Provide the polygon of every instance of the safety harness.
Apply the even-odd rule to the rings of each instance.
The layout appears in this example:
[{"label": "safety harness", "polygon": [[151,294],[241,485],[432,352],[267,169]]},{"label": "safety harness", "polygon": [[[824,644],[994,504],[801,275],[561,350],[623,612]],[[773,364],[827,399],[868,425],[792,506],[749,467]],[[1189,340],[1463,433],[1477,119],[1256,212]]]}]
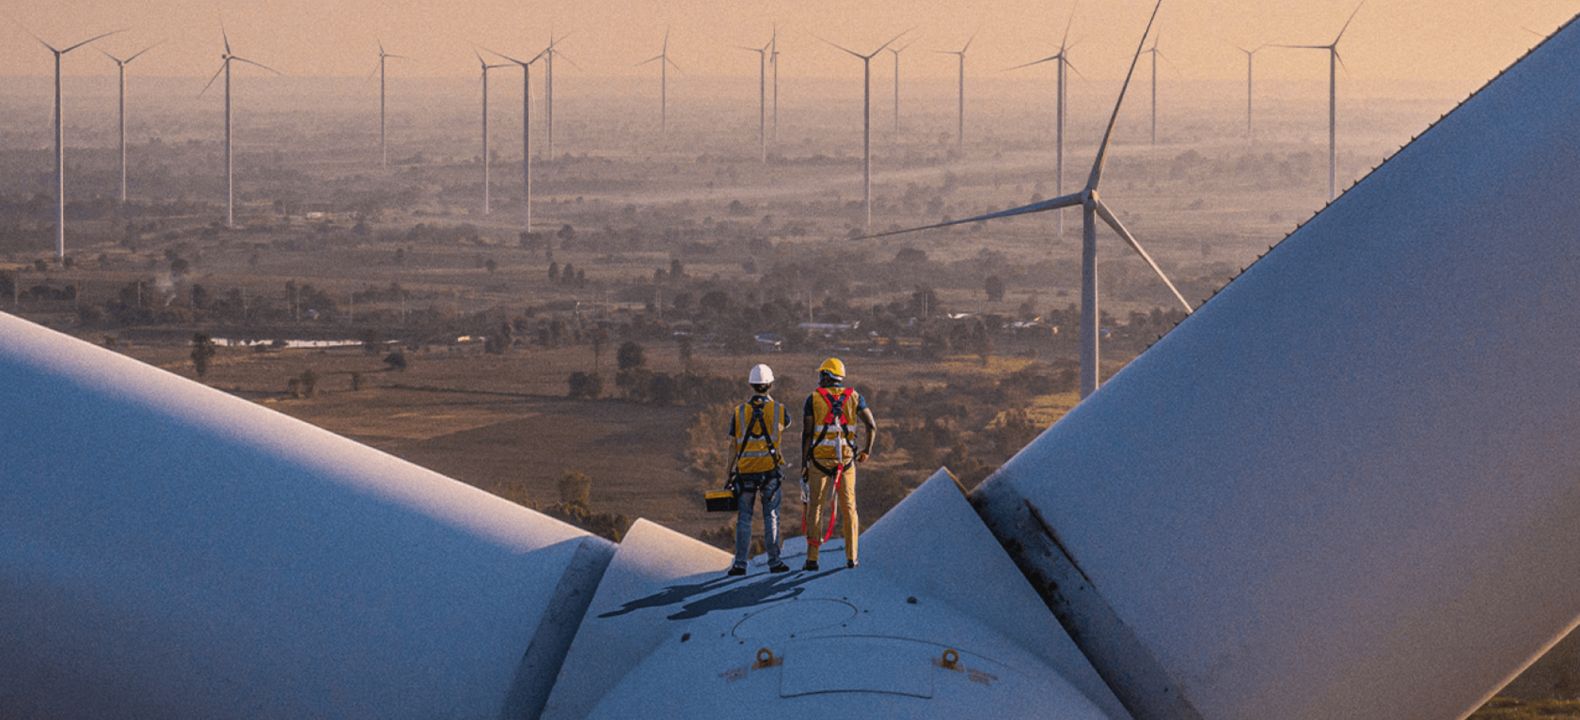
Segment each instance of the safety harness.
[{"label": "safety harness", "polygon": [[730,476],[730,484],[735,487],[741,459],[745,456],[747,444],[754,438],[761,438],[767,443],[769,456],[773,459],[776,467],[782,465],[782,459],[773,436],[768,427],[762,410],[769,400],[757,395],[748,404],[752,411],[750,418],[741,429],[737,444],[737,453],[731,465]]},{"label": "safety harness", "polygon": [[[823,539],[809,538],[811,544],[820,545],[831,538],[838,521],[838,488],[843,475],[850,463],[845,462],[845,453],[848,443],[849,423],[844,414],[845,403],[854,395],[851,388],[841,388],[837,397],[827,387],[820,387],[815,390],[828,407],[828,412],[819,427],[819,434],[813,441],[809,460],[818,470],[834,478],[830,495],[832,499],[830,515]],[[831,427],[835,428],[836,436],[835,466],[831,469],[822,465],[815,456],[815,448],[823,443]],[[803,514],[802,533],[806,533],[810,508],[805,508]],[[855,449],[851,448],[851,462],[854,462]]]}]

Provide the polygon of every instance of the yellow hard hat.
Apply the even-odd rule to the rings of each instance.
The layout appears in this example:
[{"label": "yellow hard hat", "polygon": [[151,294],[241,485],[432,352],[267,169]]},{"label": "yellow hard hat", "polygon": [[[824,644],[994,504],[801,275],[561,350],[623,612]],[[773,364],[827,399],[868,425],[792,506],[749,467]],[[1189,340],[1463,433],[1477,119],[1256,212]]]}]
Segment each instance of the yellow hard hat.
[{"label": "yellow hard hat", "polygon": [[846,373],[845,364],[838,358],[830,357],[823,362],[819,368],[819,372],[825,372],[831,375],[841,378],[845,377]]}]

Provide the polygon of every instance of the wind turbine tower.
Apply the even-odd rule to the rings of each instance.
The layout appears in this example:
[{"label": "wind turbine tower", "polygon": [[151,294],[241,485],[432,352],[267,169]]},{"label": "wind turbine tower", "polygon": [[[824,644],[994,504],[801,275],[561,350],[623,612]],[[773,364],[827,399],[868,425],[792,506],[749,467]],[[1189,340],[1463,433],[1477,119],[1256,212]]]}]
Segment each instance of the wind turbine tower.
[{"label": "wind turbine tower", "polygon": [[779,123],[779,77],[778,73],[779,65],[779,52],[777,48],[777,24],[775,23],[771,42],[770,61],[773,75],[772,120],[772,140],[777,146]]},{"label": "wind turbine tower", "polygon": [[976,35],[975,32],[959,51],[936,51],[945,54],[955,55],[958,59],[958,88],[957,147],[963,147],[964,112],[965,98],[964,88],[965,84],[965,65],[966,55]]},{"label": "wind turbine tower", "polygon": [[1162,0],[1158,0],[1135,54],[1095,157],[1091,172],[1084,188],[1075,193],[1028,205],[947,222],[878,234],[868,237],[881,237],[1079,206],[1083,215],[1082,269],[1081,275],[1080,378],[1081,395],[1084,399],[1098,388],[1100,367],[1099,304],[1097,265],[1097,222],[1099,218],[1118,234],[1158,277],[1188,313],[1194,309],[1098,193],[1106,158],[1120,109]]},{"label": "wind turbine tower", "polygon": [[[1057,62],[1056,137],[1055,195],[1063,195],[1064,166],[1064,133],[1067,116],[1067,71],[1075,70],[1068,57],[1069,45],[1069,36],[1074,17],[1073,8],[1057,53],[1050,56],[1011,68],[1011,70],[1029,67],[1049,62]],[[1064,234],[1064,210],[1056,210],[1058,236],[1062,238]]]},{"label": "wind turbine tower", "polygon": [[491,69],[506,67],[506,64],[489,64],[480,54],[474,51],[480,66],[481,74],[482,102],[482,115],[481,119],[482,133],[483,210],[485,216],[491,213],[491,165],[489,137],[488,86],[489,73]]},{"label": "wind turbine tower", "polygon": [[124,59],[100,50],[107,57],[117,64],[118,70],[118,137],[118,149],[120,168],[120,202],[124,204],[128,201],[127,178],[126,121],[126,82],[125,77],[126,67],[134,60],[155,47],[160,43],[156,43]]},{"label": "wind turbine tower", "polygon": [[766,116],[767,107],[766,88],[767,66],[769,57],[773,44],[772,39],[761,48],[745,46],[737,46],[744,50],[757,53],[759,57],[759,140],[761,161],[766,163],[767,159],[766,154],[767,137]]},{"label": "wind turbine tower", "polygon": [[1246,114],[1246,133],[1248,144],[1254,145],[1253,106],[1253,82],[1254,58],[1256,54],[1268,46],[1263,45],[1252,49],[1237,47],[1247,58],[1247,91]]},{"label": "wind turbine tower", "polygon": [[537,55],[528,60],[522,60],[490,50],[489,52],[519,66],[523,73],[523,107],[522,111],[523,133],[523,157],[522,164],[524,188],[524,229],[530,233],[532,225],[532,186],[531,163],[531,96],[530,69],[531,65],[541,59],[545,60],[553,46],[551,39],[551,44]]},{"label": "wind turbine tower", "polygon": [[381,158],[381,165],[388,167],[388,158],[386,136],[386,60],[391,58],[398,59],[410,59],[405,56],[387,53],[380,39],[378,44],[379,56],[377,71],[379,78],[380,101],[379,106],[379,127]]},{"label": "wind turbine tower", "polygon": [[279,71],[255,61],[237,56],[233,53],[226,32],[222,26],[222,37],[224,44],[224,52],[221,57],[222,65],[210,79],[199,95],[203,95],[222,73],[225,79],[225,137],[224,146],[227,196],[226,215],[226,228],[235,228],[234,211],[233,117],[232,90],[232,62],[239,62],[256,66],[276,75],[281,75]]},{"label": "wind turbine tower", "polygon": [[892,47],[887,49],[893,56],[894,69],[893,78],[893,132],[897,138],[901,128],[900,116],[900,55],[916,42],[914,40],[900,47]]},{"label": "wind turbine tower", "polygon": [[821,38],[826,43],[860,60],[863,66],[863,194],[864,232],[870,232],[872,211],[871,188],[871,60],[907,32],[908,30],[893,37],[868,54],[862,54]]},{"label": "wind turbine tower", "polygon": [[679,66],[668,57],[668,44],[670,32],[666,27],[661,53],[654,57],[636,64],[639,66],[658,61],[661,69],[661,133],[667,134],[667,70],[672,66],[679,72]]},{"label": "wind turbine tower", "polygon": [[64,226],[65,215],[64,211],[65,201],[62,106],[62,87],[61,60],[65,54],[103,38],[122,31],[118,30],[101,34],[62,49],[54,47],[35,34],[23,28],[36,40],[52,53],[54,61],[54,119],[53,128],[55,171],[55,188],[57,196],[56,231],[57,260],[63,262],[65,257]]},{"label": "wind turbine tower", "polygon": [[[574,34],[570,32],[563,36],[555,36],[551,28],[549,45],[543,54],[545,73],[545,116],[546,148],[547,156],[552,160],[554,156],[554,62],[555,58],[563,53],[559,48],[559,43]],[[579,69],[578,65],[567,55],[566,60]]]},{"label": "wind turbine tower", "polygon": [[1324,50],[1328,52],[1330,64],[1329,143],[1330,166],[1329,171],[1329,200],[1336,198],[1337,192],[1336,118],[1336,77],[1337,69],[1343,62],[1337,48],[1339,43],[1356,15],[1364,4],[1364,1],[1357,5],[1333,41],[1325,45],[1277,45],[1284,48]]},{"label": "wind turbine tower", "polygon": [[1158,46],[1161,37],[1154,36],[1152,47],[1144,52],[1150,55],[1151,89],[1151,124],[1150,141],[1152,145],[1157,145],[1158,105],[1157,94],[1158,72],[1158,60],[1161,56],[1165,60],[1171,62],[1168,57],[1161,52]]}]

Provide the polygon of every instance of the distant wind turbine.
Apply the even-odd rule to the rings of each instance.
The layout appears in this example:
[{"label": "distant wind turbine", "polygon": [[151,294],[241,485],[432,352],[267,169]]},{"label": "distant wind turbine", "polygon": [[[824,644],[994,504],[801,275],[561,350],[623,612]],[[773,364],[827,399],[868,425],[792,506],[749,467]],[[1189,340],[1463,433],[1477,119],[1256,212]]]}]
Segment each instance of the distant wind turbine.
[{"label": "distant wind turbine", "polygon": [[1160,35],[1154,37],[1152,47],[1144,52],[1151,55],[1151,62],[1150,66],[1151,74],[1151,145],[1157,145],[1158,106],[1157,95],[1158,69],[1158,59],[1161,57],[1172,64],[1170,59],[1160,51],[1158,44],[1160,40]]},{"label": "distant wind turbine", "polygon": [[908,30],[893,37],[868,54],[862,54],[821,38],[823,42],[862,61],[864,74],[863,85],[863,190],[864,232],[870,232],[872,211],[871,192],[871,145],[870,141],[871,131],[871,60],[898,39],[910,31]]},{"label": "distant wind turbine", "polygon": [[944,54],[955,55],[958,59],[957,143],[957,147],[963,146],[963,137],[965,108],[965,67],[966,55],[977,33],[974,32],[961,49],[957,51],[934,51]]},{"label": "distant wind turbine", "polygon": [[405,56],[387,53],[380,39],[378,43],[379,50],[377,70],[380,85],[379,126],[381,158],[381,165],[388,166],[388,158],[386,136],[386,59],[411,59]]},{"label": "distant wind turbine", "polygon": [[522,60],[491,50],[489,52],[519,66],[523,73],[523,107],[522,111],[523,133],[523,157],[522,164],[524,188],[524,229],[530,233],[532,225],[532,185],[531,162],[531,99],[530,66],[541,59],[545,59],[553,46],[551,39],[551,44],[531,59]]},{"label": "distant wind turbine", "polygon": [[1283,48],[1325,50],[1329,53],[1330,67],[1329,138],[1330,142],[1329,200],[1336,198],[1337,192],[1336,114],[1336,80],[1338,66],[1344,64],[1337,48],[1339,43],[1356,15],[1364,4],[1364,0],[1354,10],[1331,43],[1324,45],[1276,45]]},{"label": "distant wind turbine", "polygon": [[746,46],[738,46],[740,49],[757,53],[759,57],[759,138],[761,161],[766,163],[767,159],[766,114],[766,81],[768,60],[773,44],[773,38],[761,48]]},{"label": "distant wind turbine", "polygon": [[667,70],[673,66],[678,72],[681,68],[668,57],[668,44],[670,32],[666,27],[661,53],[654,57],[636,64],[638,66],[658,61],[661,69],[661,132],[667,133]]},{"label": "distant wind turbine", "polygon": [[777,147],[779,124],[779,52],[777,44],[777,25],[775,22],[771,41],[770,62],[773,74],[772,119],[772,138]]},{"label": "distant wind turbine", "polygon": [[[545,68],[545,130],[548,159],[552,160],[554,156],[554,62],[555,58],[565,54],[559,48],[559,44],[575,33],[570,33],[560,36],[555,36],[551,28],[550,41],[543,57]],[[566,55],[564,59],[574,67],[581,69],[570,56]]]},{"label": "distant wind turbine", "polygon": [[117,30],[101,34],[62,49],[54,47],[24,27],[25,31],[52,53],[54,60],[54,117],[53,130],[55,154],[55,181],[57,198],[56,235],[57,260],[64,262],[65,254],[64,230],[65,212],[65,196],[63,140],[61,59],[65,54],[108,36],[123,31]]},{"label": "distant wind turbine", "polygon": [[893,131],[897,138],[901,125],[900,118],[900,88],[901,82],[900,55],[917,41],[913,40],[900,47],[891,47],[887,50],[892,54],[894,66],[893,79]]},{"label": "distant wind turbine", "polygon": [[504,64],[489,64],[479,53],[474,51],[480,66],[481,74],[482,102],[482,160],[483,182],[483,212],[485,216],[491,213],[491,163],[489,141],[488,82],[489,70],[508,66]]},{"label": "distant wind turbine", "polygon": [[1083,211],[1080,381],[1081,395],[1084,399],[1097,389],[1099,382],[1099,304],[1097,268],[1097,218],[1109,225],[1152,269],[1188,313],[1194,309],[1098,194],[1107,153],[1123,100],[1162,2],[1158,0],[1132,61],[1104,134],[1085,187],[1079,192],[1036,203],[958,220],[873,235],[868,237],[881,237],[1035,213],[1067,207],[1081,206]]},{"label": "distant wind turbine", "polygon": [[132,61],[156,47],[162,43],[155,43],[123,59],[107,52],[100,52],[117,64],[118,70],[118,107],[119,111],[118,124],[119,141],[118,145],[120,169],[120,202],[124,204],[128,201],[127,178],[126,119],[126,81],[125,76],[126,68]]},{"label": "distant wind turbine", "polygon": [[1248,143],[1254,145],[1253,106],[1253,70],[1254,58],[1257,53],[1266,48],[1265,44],[1252,49],[1248,49],[1237,46],[1237,49],[1245,55],[1247,60],[1247,91],[1246,114],[1246,135]]},{"label": "distant wind turbine", "polygon": [[[1075,9],[1072,7],[1070,16],[1057,53],[1041,59],[1010,68],[1012,70],[1024,68],[1049,62],[1057,62],[1056,138],[1055,195],[1063,195],[1064,179],[1064,133],[1067,116],[1067,69],[1079,73],[1069,61],[1069,35],[1073,22]],[[1056,210],[1058,236],[1062,238],[1064,234],[1064,210]]]},{"label": "distant wind turbine", "polygon": [[227,191],[226,228],[234,228],[234,195],[233,131],[232,76],[231,66],[233,61],[253,65],[276,75],[282,75],[279,71],[257,62],[234,55],[225,30],[222,26],[222,37],[224,44],[224,52],[221,57],[222,65],[199,93],[200,98],[222,73],[225,78],[225,141],[224,145]]}]

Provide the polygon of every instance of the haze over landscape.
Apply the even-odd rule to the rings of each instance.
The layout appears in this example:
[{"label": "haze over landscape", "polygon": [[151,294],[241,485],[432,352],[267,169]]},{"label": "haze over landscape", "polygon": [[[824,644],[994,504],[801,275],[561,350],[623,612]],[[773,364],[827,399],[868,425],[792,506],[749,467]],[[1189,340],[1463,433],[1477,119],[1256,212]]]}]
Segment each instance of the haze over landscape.
[{"label": "haze over landscape", "polygon": [[[734,528],[701,510],[699,496],[723,476],[723,423],[753,362],[773,364],[782,400],[800,402],[823,356],[843,355],[886,429],[860,490],[864,524],[875,521],[942,465],[971,488],[1080,401],[1080,209],[1066,212],[1062,236],[1053,213],[882,238],[862,236],[1044,201],[1085,182],[1151,2],[718,2],[238,2],[66,0],[0,10],[0,308],[323,427],[618,541],[639,516],[725,547]],[[1143,57],[1113,133],[1102,196],[1194,308],[1329,201],[1327,58],[1309,49],[1258,50],[1248,138],[1245,46],[1330,43],[1357,7],[1351,0],[1166,2],[1158,18],[1157,78]],[[1343,35],[1337,83],[1337,189],[1348,187],[1571,18],[1580,4],[1550,0],[1370,0]],[[1187,315],[1152,270],[1104,226],[1100,231],[1102,378],[1111,377]],[[1478,717],[1580,716],[1580,654],[1567,643]],[[537,58],[556,33],[551,153],[544,61],[531,65],[531,226],[527,228],[521,68],[510,64],[488,70],[486,153],[478,63]],[[57,258],[52,56],[29,33],[60,48],[125,27],[63,59],[65,258]],[[899,60],[886,51],[872,61],[872,223],[862,203],[862,66],[830,42],[867,53],[901,32]],[[233,66],[235,225],[227,228],[224,80],[203,91],[220,64],[222,28],[237,56],[279,70]],[[1056,53],[1068,22],[1072,66],[1062,184],[1055,176],[1054,64],[1008,70]],[[126,202],[122,202],[115,66],[100,50],[123,57],[153,46],[126,69]],[[379,46],[398,56],[386,65],[388,165],[381,164]],[[780,57],[759,94],[758,49],[774,39]],[[668,30],[667,122],[656,62]],[[968,41],[962,126],[955,55]]]}]

